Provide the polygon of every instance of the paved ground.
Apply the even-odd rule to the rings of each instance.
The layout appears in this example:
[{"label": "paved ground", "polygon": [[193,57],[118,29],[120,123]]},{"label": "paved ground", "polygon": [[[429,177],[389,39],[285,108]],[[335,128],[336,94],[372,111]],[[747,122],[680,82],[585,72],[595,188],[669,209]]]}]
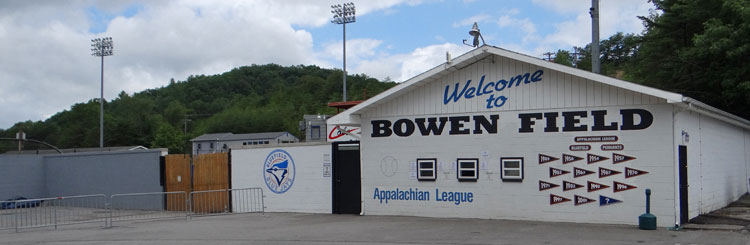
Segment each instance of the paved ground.
[{"label": "paved ground", "polygon": [[66,226],[56,230],[48,228],[27,229],[17,233],[10,231],[0,231],[0,243],[5,244],[735,244],[750,245],[750,232],[743,230],[738,231],[692,230],[671,231],[663,228],[653,231],[638,230],[636,226],[538,222],[471,219],[447,219],[390,216],[366,216],[319,214],[268,213],[264,214],[245,214],[194,218],[190,221],[180,220],[170,220],[118,223],[112,228],[103,228],[98,225],[80,225]]}]

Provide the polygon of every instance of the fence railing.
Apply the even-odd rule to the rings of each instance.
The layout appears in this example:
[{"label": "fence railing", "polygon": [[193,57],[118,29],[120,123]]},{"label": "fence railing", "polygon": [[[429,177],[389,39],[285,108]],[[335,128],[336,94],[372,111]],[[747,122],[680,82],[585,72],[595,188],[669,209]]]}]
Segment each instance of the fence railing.
[{"label": "fence railing", "polygon": [[107,197],[101,193],[96,195],[88,195],[47,198],[7,201],[0,202],[0,229],[13,229],[18,230],[24,228],[47,227],[75,224],[102,222],[106,225],[109,212],[107,208]]},{"label": "fence railing", "polygon": [[162,192],[144,193],[116,194],[111,196],[110,215],[110,228],[115,221],[147,220],[152,219],[187,218],[189,217],[187,202],[187,193],[183,191],[177,192]]},{"label": "fence railing", "polygon": [[9,201],[0,201],[0,230],[7,230],[14,229],[17,233],[20,229],[42,227],[55,227],[65,225],[102,222],[105,227],[112,227],[114,222],[141,220],[187,218],[194,216],[217,215],[235,213],[264,213],[264,197],[262,188],[244,188],[242,189],[227,189],[191,192],[189,194],[183,191],[175,192],[166,192],[115,194],[108,197],[103,194],[60,197]]},{"label": "fence railing", "polygon": [[233,213],[264,213],[263,192],[261,188],[245,188],[241,189],[228,189],[201,191],[190,192],[190,197],[191,203],[190,209],[193,216],[198,216],[217,215]]}]

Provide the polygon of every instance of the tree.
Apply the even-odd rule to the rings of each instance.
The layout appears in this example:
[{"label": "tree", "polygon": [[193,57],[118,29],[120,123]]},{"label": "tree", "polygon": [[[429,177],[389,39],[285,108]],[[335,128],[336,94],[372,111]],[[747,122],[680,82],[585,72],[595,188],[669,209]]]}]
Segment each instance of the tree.
[{"label": "tree", "polygon": [[568,66],[573,66],[573,58],[570,53],[569,51],[563,50],[558,50],[555,56],[554,61],[556,63]]},{"label": "tree", "polygon": [[159,126],[155,133],[153,141],[151,143],[151,148],[168,148],[170,153],[181,153],[184,151],[185,139],[182,132],[168,124],[164,123]]},{"label": "tree", "polygon": [[647,28],[635,61],[638,67],[634,70],[636,78],[648,85],[683,94],[743,117],[750,118],[750,77],[750,67],[746,65],[750,62],[750,7],[750,0],[652,0],[657,9],[664,13],[641,18]]}]

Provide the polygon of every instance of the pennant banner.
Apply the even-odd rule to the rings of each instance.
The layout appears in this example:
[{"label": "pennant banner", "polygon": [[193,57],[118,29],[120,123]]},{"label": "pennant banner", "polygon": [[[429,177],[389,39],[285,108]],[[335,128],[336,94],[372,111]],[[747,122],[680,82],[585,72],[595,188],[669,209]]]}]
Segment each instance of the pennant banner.
[{"label": "pennant banner", "polygon": [[612,157],[614,165],[615,164],[621,163],[623,162],[633,160],[637,158],[629,156],[613,153]]},{"label": "pennant banner", "polygon": [[566,174],[570,173],[570,171],[568,171],[560,169],[550,167],[550,172],[549,170],[550,178]]},{"label": "pennant banner", "polygon": [[610,186],[594,182],[588,180],[587,185],[588,192],[591,192],[603,189],[609,188]]},{"label": "pennant banner", "polygon": [[563,159],[563,164],[567,164],[573,162],[581,160],[585,159],[584,158],[576,156],[565,154],[562,155]]},{"label": "pennant banner", "polygon": [[628,190],[637,188],[636,186],[630,185],[623,183],[615,181],[614,182],[613,191],[615,192],[619,192]]},{"label": "pennant banner", "polygon": [[604,206],[613,204],[622,202],[623,201],[619,200],[613,198],[600,195],[599,200],[600,206]]},{"label": "pennant banner", "polygon": [[539,180],[539,191],[542,191],[550,189],[557,187],[561,186],[560,185],[547,182]]},{"label": "pennant banner", "polygon": [[620,171],[617,171],[605,168],[599,167],[599,178],[602,178],[614,175],[621,173]]},{"label": "pennant banner", "polygon": [[542,154],[539,154],[539,164],[542,164],[554,161],[559,160],[559,158],[554,157]]},{"label": "pennant banner", "polygon": [[574,178],[579,178],[577,177],[585,176],[587,175],[597,173],[594,171],[592,171],[580,168],[574,167]]},{"label": "pennant banner", "polygon": [[558,204],[561,203],[571,201],[571,199],[560,196],[554,195],[555,194],[550,194],[550,205]]},{"label": "pennant banner", "polygon": [[590,164],[606,160],[610,159],[609,158],[592,154],[588,153],[590,154],[587,154],[587,163]]},{"label": "pennant banner", "polygon": [[567,191],[584,187],[583,185],[577,184],[572,182],[564,181],[563,182],[563,191]]},{"label": "pennant banner", "polygon": [[637,176],[642,175],[650,173],[645,171],[631,168],[626,167],[625,170],[625,177],[628,178]]},{"label": "pennant banner", "polygon": [[594,199],[589,198],[577,195],[574,195],[574,202],[575,206],[576,206],[589,203],[596,202],[596,200]]}]

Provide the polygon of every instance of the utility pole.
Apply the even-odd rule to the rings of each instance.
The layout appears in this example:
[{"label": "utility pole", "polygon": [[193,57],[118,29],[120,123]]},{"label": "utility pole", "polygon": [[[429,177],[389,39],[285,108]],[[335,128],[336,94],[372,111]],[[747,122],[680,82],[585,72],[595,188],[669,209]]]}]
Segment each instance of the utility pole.
[{"label": "utility pole", "polygon": [[20,153],[22,151],[23,147],[23,142],[26,138],[26,136],[22,129],[19,129],[19,131],[16,136],[18,137],[16,137],[18,140],[18,152]]},{"label": "utility pole", "polygon": [[583,55],[582,54],[579,47],[573,46],[573,53],[571,54],[573,58],[573,67],[577,67],[577,64],[579,60],[579,55]]},{"label": "utility pole", "polygon": [[547,52],[542,54],[547,56],[548,57],[544,60],[551,61],[552,61],[551,59],[551,55],[555,54],[551,52]]},{"label": "utility pole", "polygon": [[592,68],[592,72],[596,73],[600,73],[600,66],[599,35],[599,4],[598,0],[592,0],[592,5],[589,12],[591,16],[592,20],[592,41],[591,46]]}]

